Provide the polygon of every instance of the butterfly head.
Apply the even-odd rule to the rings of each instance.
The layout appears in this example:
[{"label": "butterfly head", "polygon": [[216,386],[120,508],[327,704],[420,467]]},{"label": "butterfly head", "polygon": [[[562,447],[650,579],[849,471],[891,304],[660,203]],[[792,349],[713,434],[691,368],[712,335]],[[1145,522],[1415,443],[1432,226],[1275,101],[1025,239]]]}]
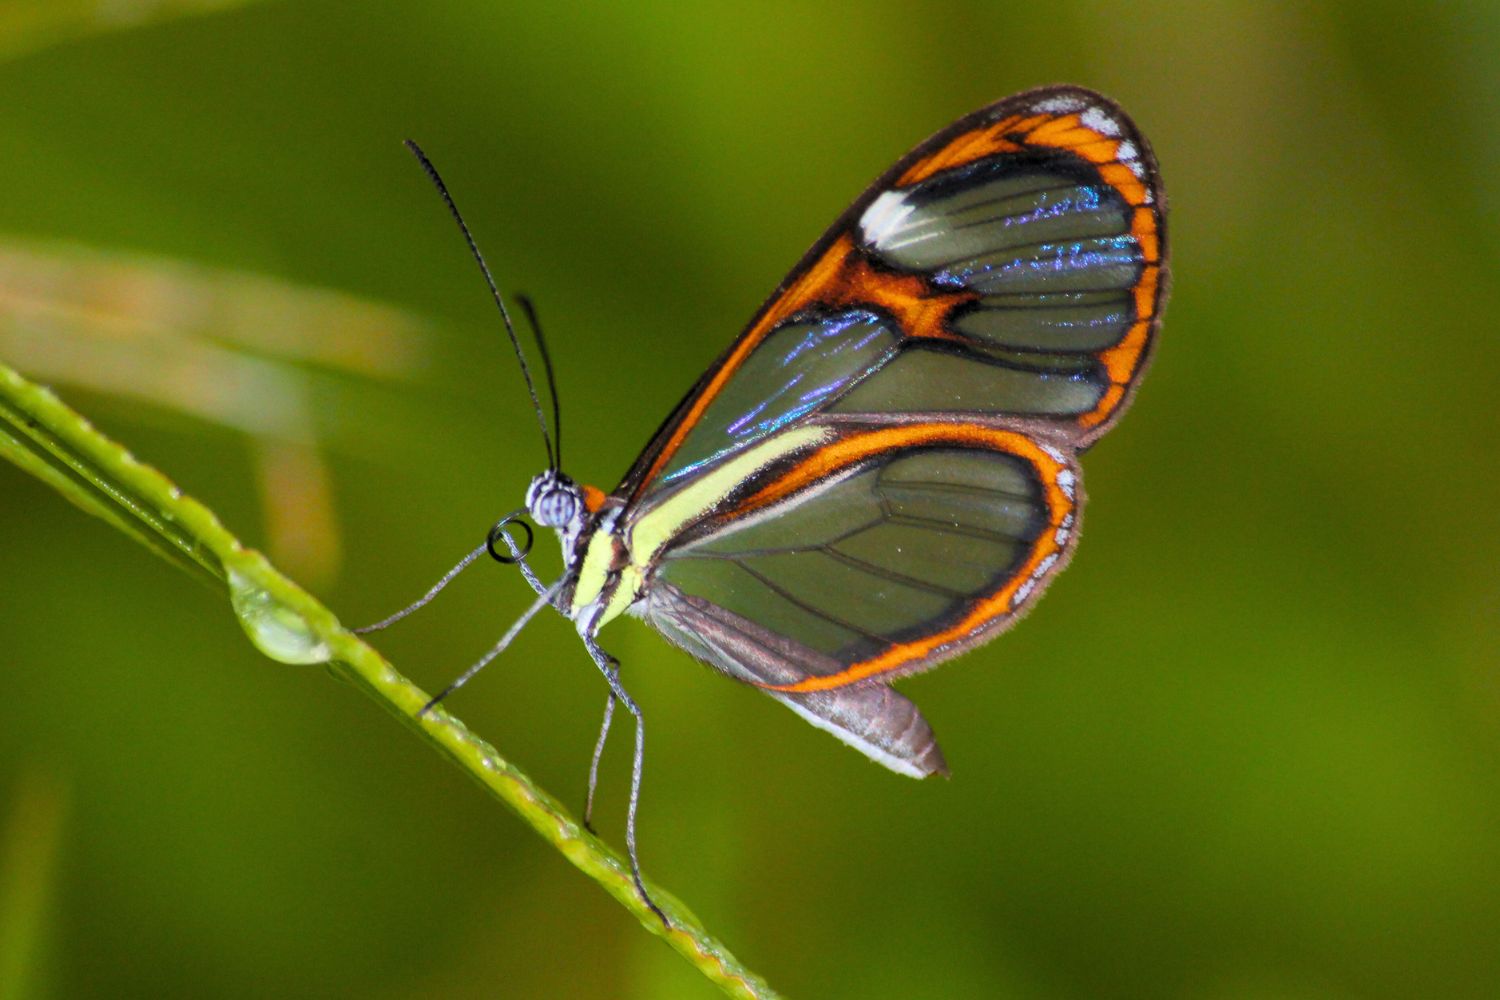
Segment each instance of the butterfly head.
[{"label": "butterfly head", "polygon": [[554,470],[548,470],[538,475],[532,480],[526,496],[526,504],[531,517],[540,525],[557,529],[566,529],[577,520],[581,520],[586,512],[582,488],[566,475]]},{"label": "butterfly head", "polygon": [[584,531],[590,514],[583,487],[561,472],[549,469],[537,475],[532,481],[526,495],[526,506],[531,517],[539,525],[555,529],[558,533],[565,561],[571,564],[576,555],[577,544]]}]

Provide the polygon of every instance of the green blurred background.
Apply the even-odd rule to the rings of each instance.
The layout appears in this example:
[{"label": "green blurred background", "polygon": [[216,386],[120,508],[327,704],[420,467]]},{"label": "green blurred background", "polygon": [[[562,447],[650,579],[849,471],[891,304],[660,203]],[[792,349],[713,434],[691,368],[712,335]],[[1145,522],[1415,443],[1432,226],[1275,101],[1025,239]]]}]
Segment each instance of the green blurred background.
[{"label": "green blurred background", "polygon": [[[605,630],[652,727],[640,834],[643,863],[770,983],[797,997],[1467,998],[1500,996],[1500,541],[1496,458],[1500,221],[1500,10],[1493,5],[1329,4],[745,4],[260,3],[10,1],[0,6],[0,356],[69,400],[197,496],[355,625],[384,615],[422,591],[520,497],[542,451],[491,305],[442,207],[399,141],[417,137],[444,171],[503,284],[538,300],[558,365],[571,473],[610,488],[668,409],[827,223],[896,156],[953,118],[1012,91],[1063,80],[1093,86],[1123,102],[1155,145],[1171,200],[1174,288],[1156,361],[1131,415],[1084,461],[1092,502],[1079,558],[1022,626],[981,651],[904,685],[940,732],[955,777],[918,784],[883,771],[757,694],[713,676],[632,620]],[[8,997],[714,997],[711,986],[455,769],[328,672],[259,658],[221,600],[8,465],[0,469],[0,993]],[[578,803],[604,689],[567,623],[548,615],[451,704],[456,713],[569,803]],[[377,643],[412,678],[436,689],[486,648],[530,597],[520,579],[490,563]],[[629,738],[607,755],[599,829],[621,843]]]}]

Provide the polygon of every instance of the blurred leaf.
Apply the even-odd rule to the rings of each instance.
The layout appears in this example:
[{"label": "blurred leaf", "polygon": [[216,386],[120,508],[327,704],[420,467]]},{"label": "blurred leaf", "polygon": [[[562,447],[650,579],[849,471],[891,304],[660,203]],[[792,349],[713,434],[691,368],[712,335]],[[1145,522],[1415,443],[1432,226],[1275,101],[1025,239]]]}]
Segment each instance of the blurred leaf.
[{"label": "blurred leaf", "polygon": [[340,543],[330,475],[321,454],[326,443],[356,448],[377,417],[358,404],[339,407],[343,420],[318,419],[319,375],[366,381],[405,380],[425,366],[430,347],[424,325],[405,313],[343,294],[166,259],[107,252],[74,245],[42,246],[0,239],[0,355],[21,360],[35,376],[243,432],[257,476],[272,556],[306,579],[322,583],[338,568]]},{"label": "blurred leaf", "polygon": [[26,997],[43,995],[40,969],[57,877],[58,845],[67,809],[66,788],[56,776],[34,765],[22,772],[21,779],[13,792],[8,820],[0,831],[0,1000],[21,1000]]},{"label": "blurred leaf", "polygon": [[253,0],[102,0],[9,0],[0,9],[0,59],[12,58],[51,45],[62,44],[98,33],[135,27],[175,17],[209,13],[245,4]]}]

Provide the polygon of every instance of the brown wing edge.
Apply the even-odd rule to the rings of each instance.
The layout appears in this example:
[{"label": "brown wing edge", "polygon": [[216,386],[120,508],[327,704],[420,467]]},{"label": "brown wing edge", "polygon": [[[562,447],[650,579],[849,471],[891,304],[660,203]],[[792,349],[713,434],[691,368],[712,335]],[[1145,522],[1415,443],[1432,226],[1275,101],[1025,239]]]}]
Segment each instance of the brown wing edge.
[{"label": "brown wing edge", "polygon": [[[950,773],[933,731],[914,703],[881,681],[869,681],[810,693],[766,692],[811,723],[896,773],[916,778]],[[643,616],[663,635],[686,652],[735,679],[764,689],[767,684],[791,683],[807,675],[799,663],[828,659],[707,601],[690,597],[659,580],[650,590]],[[830,659],[824,669],[837,669]]]},{"label": "brown wing edge", "polygon": [[858,220],[873,199],[899,181],[914,164],[966,132],[1054,98],[1076,98],[1105,107],[1128,129],[1130,139],[1138,145],[1141,161],[1147,168],[1151,195],[1156,208],[1159,241],[1158,276],[1153,312],[1142,353],[1123,396],[1104,420],[1070,442],[1074,449],[1082,453],[1110,429],[1133,401],[1134,394],[1150,364],[1170,284],[1166,199],[1157,162],[1149,141],[1117,102],[1091,89],[1073,84],[1057,84],[1030,89],[1001,99],[953,121],[905,153],[858,196],[787,273],[742,330],[706,370],[668,414],[613,493],[627,501],[637,496],[645,486],[644,482],[657,457],[712,377],[733,355],[743,339],[779,301],[789,288]]}]

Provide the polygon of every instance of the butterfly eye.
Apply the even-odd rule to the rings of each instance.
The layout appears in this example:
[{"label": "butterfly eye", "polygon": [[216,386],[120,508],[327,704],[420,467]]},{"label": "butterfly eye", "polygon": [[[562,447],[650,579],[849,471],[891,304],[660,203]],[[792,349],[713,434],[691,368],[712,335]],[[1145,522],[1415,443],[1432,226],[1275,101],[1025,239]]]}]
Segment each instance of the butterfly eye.
[{"label": "butterfly eye", "polygon": [[547,527],[561,527],[570,523],[576,515],[579,507],[579,501],[574,492],[562,487],[555,487],[541,494],[533,513],[538,521]]}]

